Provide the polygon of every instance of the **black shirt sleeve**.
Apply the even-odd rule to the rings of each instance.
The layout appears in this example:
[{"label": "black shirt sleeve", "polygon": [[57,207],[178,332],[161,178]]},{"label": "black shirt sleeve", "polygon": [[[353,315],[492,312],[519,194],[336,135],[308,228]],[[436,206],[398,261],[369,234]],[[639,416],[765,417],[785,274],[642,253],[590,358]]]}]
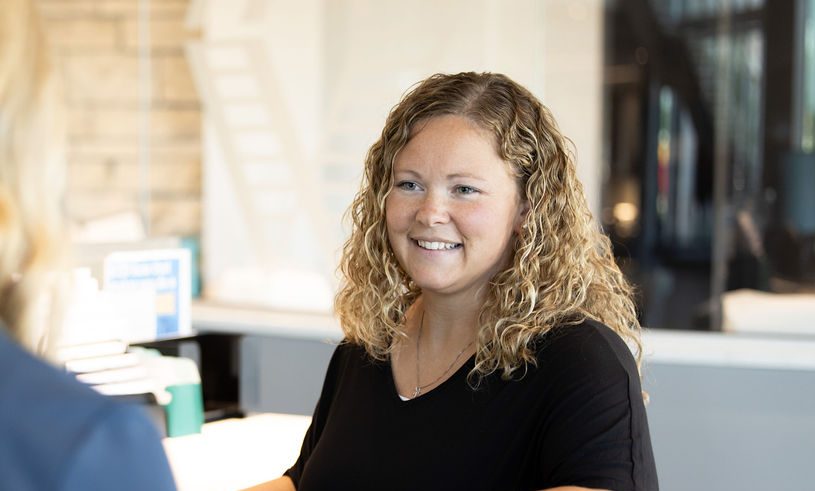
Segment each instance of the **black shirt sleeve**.
[{"label": "black shirt sleeve", "polygon": [[304,437],[299,457],[293,466],[284,472],[284,476],[290,476],[297,490],[306,464],[319,439],[325,424],[331,405],[335,390],[336,382],[338,375],[340,360],[347,346],[341,343],[335,350],[329,363],[320,396],[313,415],[311,423]]},{"label": "black shirt sleeve", "polygon": [[562,328],[553,333],[544,350],[545,358],[540,361],[543,375],[549,388],[536,442],[543,488],[569,485],[618,490],[654,490],[658,488],[638,371],[629,349],[618,335],[603,325],[597,324],[588,329]]}]

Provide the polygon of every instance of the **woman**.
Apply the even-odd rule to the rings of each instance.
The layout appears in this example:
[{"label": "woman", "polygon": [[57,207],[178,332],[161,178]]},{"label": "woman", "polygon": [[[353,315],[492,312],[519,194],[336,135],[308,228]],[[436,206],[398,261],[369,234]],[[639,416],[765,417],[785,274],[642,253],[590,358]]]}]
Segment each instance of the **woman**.
[{"label": "woman", "polygon": [[625,343],[641,346],[631,290],[614,262],[609,243],[592,220],[565,141],[548,110],[528,91],[501,74],[434,75],[416,86],[390,113],[381,136],[367,154],[364,183],[351,208],[354,230],[344,249],[341,267],[345,280],[335,304],[346,339],[331,359],[322,394],[296,464],[266,489],[560,489],[654,490],[658,487],[636,361]]},{"label": "woman", "polygon": [[120,490],[171,490],[176,488],[155,429],[139,408],[114,402],[29,354],[53,348],[60,292],[57,287],[64,242],[62,211],[63,166],[59,158],[61,147],[59,114],[53,77],[34,5],[29,0],[0,0],[0,489],[17,491],[113,489]]}]

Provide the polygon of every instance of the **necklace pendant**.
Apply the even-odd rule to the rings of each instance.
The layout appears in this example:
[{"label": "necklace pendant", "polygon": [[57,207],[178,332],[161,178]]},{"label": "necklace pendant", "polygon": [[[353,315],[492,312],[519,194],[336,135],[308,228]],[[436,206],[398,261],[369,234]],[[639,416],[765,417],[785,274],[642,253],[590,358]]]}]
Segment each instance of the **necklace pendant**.
[{"label": "necklace pendant", "polygon": [[412,397],[413,398],[414,398],[418,397],[421,393],[421,388],[417,386],[414,391]]}]

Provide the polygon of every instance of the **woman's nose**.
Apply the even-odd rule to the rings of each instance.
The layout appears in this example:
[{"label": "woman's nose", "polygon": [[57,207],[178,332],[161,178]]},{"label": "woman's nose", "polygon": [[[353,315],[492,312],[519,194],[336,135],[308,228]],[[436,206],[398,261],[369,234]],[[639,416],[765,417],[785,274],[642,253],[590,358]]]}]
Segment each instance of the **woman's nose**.
[{"label": "woman's nose", "polygon": [[449,210],[445,199],[432,193],[427,193],[422,199],[416,215],[416,220],[426,226],[432,226],[445,223],[449,220]]}]

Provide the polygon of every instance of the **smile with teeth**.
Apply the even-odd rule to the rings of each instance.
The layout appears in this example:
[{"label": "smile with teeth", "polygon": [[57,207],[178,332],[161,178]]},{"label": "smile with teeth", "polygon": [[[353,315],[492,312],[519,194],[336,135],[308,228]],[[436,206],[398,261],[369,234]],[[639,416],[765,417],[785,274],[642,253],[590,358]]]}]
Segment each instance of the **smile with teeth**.
[{"label": "smile with teeth", "polygon": [[458,243],[442,242],[435,242],[420,240],[416,240],[416,242],[421,248],[429,250],[450,250],[462,247],[462,244]]}]

